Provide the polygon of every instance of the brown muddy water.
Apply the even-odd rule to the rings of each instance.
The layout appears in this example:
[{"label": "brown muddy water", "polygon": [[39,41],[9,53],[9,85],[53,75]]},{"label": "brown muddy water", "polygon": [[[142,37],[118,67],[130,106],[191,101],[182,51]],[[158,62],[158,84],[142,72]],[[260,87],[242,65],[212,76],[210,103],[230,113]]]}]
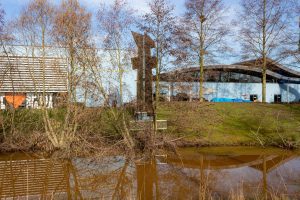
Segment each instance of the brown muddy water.
[{"label": "brown muddy water", "polygon": [[68,160],[55,160],[22,153],[4,154],[0,155],[0,199],[148,199],[206,199],[210,198],[217,199],[225,199],[242,197],[260,199],[268,197],[280,196],[292,199],[300,199],[300,153],[275,149],[268,149],[237,147],[230,148],[191,148],[179,149],[179,156],[171,155],[158,155],[150,161],[133,161],[121,156],[92,159],[93,158],[76,158]]}]

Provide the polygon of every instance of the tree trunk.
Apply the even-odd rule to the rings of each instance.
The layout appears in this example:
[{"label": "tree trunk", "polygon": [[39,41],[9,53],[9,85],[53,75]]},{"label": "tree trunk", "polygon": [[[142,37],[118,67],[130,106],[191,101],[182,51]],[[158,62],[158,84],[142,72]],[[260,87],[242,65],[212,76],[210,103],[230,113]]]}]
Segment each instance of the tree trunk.
[{"label": "tree trunk", "polygon": [[263,17],[263,24],[262,28],[263,34],[263,42],[262,46],[263,50],[262,55],[263,62],[262,71],[262,102],[265,103],[266,101],[266,75],[267,65],[266,48],[266,0],[264,0]]},{"label": "tree trunk", "polygon": [[118,74],[119,82],[120,98],[119,96],[120,102],[119,101],[121,107],[123,104],[123,84],[122,86],[123,78],[123,73],[124,71],[122,67],[121,60],[121,47],[118,46],[117,48],[118,50],[117,56],[118,68],[119,72]]},{"label": "tree trunk", "polygon": [[[199,97],[199,101],[202,102],[204,101],[203,96],[203,90],[204,74],[204,41],[203,28],[203,24],[205,20],[204,15],[201,15],[200,20],[201,24],[200,29],[200,60],[200,80]],[[202,12],[203,14],[203,11]]]},{"label": "tree trunk", "polygon": [[200,83],[199,94],[199,98],[200,102],[203,102],[204,101],[203,94],[204,77],[204,57],[203,50],[199,50],[201,51],[200,54]]},{"label": "tree trunk", "polygon": [[[159,44],[157,41],[156,48],[156,57],[157,61],[156,66],[156,75],[155,90],[155,94],[154,111],[153,123],[154,127],[154,138],[151,138],[152,142],[153,142],[156,136],[157,130],[157,108],[159,103],[160,91],[159,81],[160,67],[160,59],[159,48]],[[150,145],[154,145],[153,143]]]},{"label": "tree trunk", "polygon": [[159,49],[159,47],[157,42],[156,53],[157,62],[156,67],[156,83],[155,90],[156,88],[155,93],[155,108],[156,110],[158,105],[159,99],[159,94],[160,96],[159,91],[160,91],[159,84],[159,78],[160,70],[159,72],[160,66],[160,57],[158,47]]}]

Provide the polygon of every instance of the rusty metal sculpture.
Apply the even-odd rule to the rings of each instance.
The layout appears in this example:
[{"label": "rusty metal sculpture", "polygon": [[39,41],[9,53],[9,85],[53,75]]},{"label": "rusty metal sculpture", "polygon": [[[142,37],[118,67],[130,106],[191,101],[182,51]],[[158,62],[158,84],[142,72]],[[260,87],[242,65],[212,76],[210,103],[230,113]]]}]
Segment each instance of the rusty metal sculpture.
[{"label": "rusty metal sculpture", "polygon": [[155,42],[146,34],[143,35],[135,32],[132,32],[135,42],[138,48],[138,57],[132,58],[132,61],[133,69],[137,69],[137,108],[139,112],[146,112],[149,114],[153,114],[152,107],[153,100],[152,89],[152,70],[156,65],[157,61],[156,57],[152,57],[151,54],[151,49],[156,47],[155,46]]}]

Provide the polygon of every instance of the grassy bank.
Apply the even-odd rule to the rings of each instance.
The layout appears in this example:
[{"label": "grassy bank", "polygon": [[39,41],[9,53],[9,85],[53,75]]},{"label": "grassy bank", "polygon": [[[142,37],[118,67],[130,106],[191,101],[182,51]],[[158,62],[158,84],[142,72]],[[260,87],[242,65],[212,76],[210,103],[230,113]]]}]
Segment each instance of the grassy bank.
[{"label": "grassy bank", "polygon": [[[16,110],[0,111],[0,152],[29,151],[45,151],[50,152],[55,150],[46,134],[42,111],[37,109],[20,109]],[[74,119],[77,123],[77,127],[75,135],[76,139],[72,144],[69,150],[73,153],[81,155],[89,154],[89,152],[100,152],[107,147],[113,147],[114,143],[122,144],[122,137],[117,129],[120,127],[121,121],[117,117],[121,118],[123,113],[115,110],[116,118],[112,119],[108,109],[102,108],[78,108],[78,115]],[[49,118],[55,132],[58,133],[64,130],[64,123],[66,112],[66,108],[56,108],[54,109],[48,110]],[[129,122],[130,116],[128,112],[125,112]],[[114,148],[115,151],[118,147],[117,145]],[[121,145],[122,148],[125,148]]]},{"label": "grassy bank", "polygon": [[[171,103],[161,103],[158,110],[158,118],[168,120],[168,130],[162,132],[158,139],[164,145],[163,141],[171,141],[180,146],[234,146],[238,145],[257,146],[275,146],[285,148],[300,148],[300,105],[289,105],[234,103],[207,103],[173,102]],[[117,148],[123,151],[127,148],[124,144],[123,136],[120,130],[123,125],[124,112],[127,123],[133,119],[133,109],[129,108],[121,111],[109,108],[80,108],[75,120],[78,124],[76,131],[76,140],[72,142],[70,151],[80,154],[87,154],[90,152],[103,152],[101,148],[108,148],[115,152]],[[43,121],[43,115],[41,110],[32,110],[20,109],[13,111],[0,111],[0,151],[50,151],[54,150],[45,133],[45,129]],[[49,115],[51,123],[57,134],[64,129],[63,125],[66,111],[63,107],[49,110]],[[133,138],[136,140],[136,143],[141,142],[140,134],[135,134]],[[114,116],[110,115],[111,111],[114,111]]]},{"label": "grassy bank", "polygon": [[300,105],[261,104],[251,103],[208,103],[200,104],[196,102],[173,102],[171,103],[164,103],[160,105],[158,112],[158,119],[168,119],[168,129],[167,133],[171,138],[184,137],[178,144],[185,145],[245,145],[268,146],[276,146],[288,148],[292,148],[299,147],[300,143]]}]

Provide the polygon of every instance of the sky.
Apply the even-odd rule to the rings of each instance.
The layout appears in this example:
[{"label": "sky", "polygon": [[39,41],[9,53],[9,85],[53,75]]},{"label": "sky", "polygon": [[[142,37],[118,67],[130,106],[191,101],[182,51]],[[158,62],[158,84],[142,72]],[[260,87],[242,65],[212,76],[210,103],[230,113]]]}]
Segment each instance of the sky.
[{"label": "sky", "polygon": [[[2,6],[6,13],[5,20],[9,22],[10,21],[17,18],[21,11],[31,0],[0,0]],[[93,28],[96,28],[96,17],[97,11],[102,3],[111,3],[115,0],[79,0],[80,3],[89,11],[93,14]],[[224,4],[227,9],[226,16],[226,20],[230,21],[235,18],[237,13],[240,9],[239,2],[241,0],[223,0]],[[127,0],[129,6],[136,10],[137,16],[140,16],[147,12],[148,10],[147,2],[150,0]],[[169,0],[171,4],[175,5],[175,15],[179,16],[184,14],[185,10],[185,0]],[[63,0],[49,0],[57,5]]]},{"label": "sky", "polygon": [[[5,21],[9,22],[10,21],[16,19],[22,10],[31,0],[0,0],[0,3],[5,11],[6,15],[5,16]],[[95,33],[97,32],[97,28],[96,19],[97,11],[102,3],[113,3],[114,0],[78,0],[88,11],[92,13],[93,28]],[[237,13],[240,9],[239,2],[241,0],[223,0],[224,5],[227,9],[226,16],[226,20],[230,21],[235,18]],[[147,4],[150,0],[127,0],[129,6],[133,8],[136,12],[137,16],[141,16],[149,10]],[[175,6],[175,15],[180,16],[184,14],[185,10],[185,0],[169,0],[169,2]],[[62,0],[48,0],[57,5],[59,5]],[[98,34],[93,37],[98,38]]]},{"label": "sky", "polygon": [[[8,20],[17,17],[21,10],[30,0],[0,0],[1,3],[6,13],[6,19]],[[102,3],[109,3],[114,1],[112,0],[80,0],[78,1],[87,8],[87,9],[93,13],[96,13],[97,10],[101,2]],[[148,0],[128,0],[129,5],[133,7],[140,14],[142,14],[148,10],[147,5]],[[239,7],[239,0],[224,0],[225,5],[230,8],[229,10],[230,14],[234,14],[234,10],[235,11],[240,8]],[[175,5],[175,10],[177,14],[181,14],[184,13],[184,4],[185,0],[170,0],[171,3]],[[62,0],[52,0],[55,4],[59,4]]]}]

